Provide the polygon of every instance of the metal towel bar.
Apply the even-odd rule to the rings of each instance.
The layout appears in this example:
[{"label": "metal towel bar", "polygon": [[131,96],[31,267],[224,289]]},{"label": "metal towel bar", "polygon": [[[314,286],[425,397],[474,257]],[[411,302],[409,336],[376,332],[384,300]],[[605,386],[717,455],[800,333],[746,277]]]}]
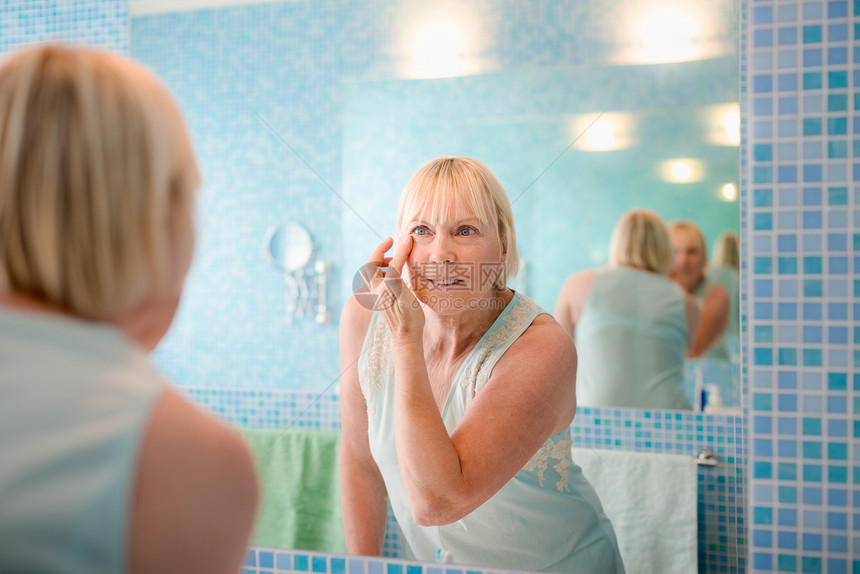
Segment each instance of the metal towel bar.
[{"label": "metal towel bar", "polygon": [[716,466],[718,465],[716,454],[711,450],[707,448],[702,448],[697,454],[696,459],[696,463],[701,466]]}]

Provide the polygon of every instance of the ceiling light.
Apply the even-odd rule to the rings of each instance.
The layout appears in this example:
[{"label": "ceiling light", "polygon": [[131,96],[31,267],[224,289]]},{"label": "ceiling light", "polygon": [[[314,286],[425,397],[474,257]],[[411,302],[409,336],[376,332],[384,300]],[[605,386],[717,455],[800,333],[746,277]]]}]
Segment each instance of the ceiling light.
[{"label": "ceiling light", "polygon": [[687,181],[691,177],[692,173],[692,169],[689,163],[683,161],[679,161],[674,163],[670,167],[670,172],[673,178],[678,181]]},{"label": "ceiling light", "polygon": [[735,200],[737,194],[735,185],[732,183],[728,183],[723,186],[721,191],[722,195],[726,200],[731,201]]},{"label": "ceiling light", "polygon": [[604,113],[576,117],[572,124],[571,138],[576,138],[575,145],[578,149],[585,151],[608,151],[627,147],[632,144],[631,132],[632,132],[630,115],[621,113]]},{"label": "ceiling light", "polygon": [[687,158],[676,158],[676,159],[665,161],[660,164],[658,170],[662,178],[667,181],[674,183],[690,183],[700,181],[703,177],[705,171],[702,163],[698,160]]}]

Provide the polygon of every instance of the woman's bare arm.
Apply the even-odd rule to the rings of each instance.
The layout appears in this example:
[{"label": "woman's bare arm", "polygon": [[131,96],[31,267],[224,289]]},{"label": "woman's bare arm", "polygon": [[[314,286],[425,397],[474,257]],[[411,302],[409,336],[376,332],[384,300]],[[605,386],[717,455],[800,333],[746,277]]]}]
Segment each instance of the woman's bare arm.
[{"label": "woman's bare arm", "polygon": [[575,379],[576,359],[572,340],[551,317],[542,314],[497,363],[488,382],[472,402],[464,418],[449,437],[430,389],[422,350],[419,341],[398,341],[395,346],[396,392],[396,434],[398,459],[414,518],[419,525],[438,525],[451,523],[469,514],[494,494],[518,472],[551,435],[570,425],[575,412]]},{"label": "woman's bare arm", "polygon": [[701,314],[695,342],[687,355],[692,358],[701,356],[727,328],[730,310],[730,301],[727,293],[722,286],[716,285],[711,290],[701,307]]},{"label": "woman's bare arm", "polygon": [[692,349],[697,337],[697,333],[700,320],[700,307],[697,300],[679,287],[684,294],[685,316],[687,331],[687,348],[689,352]]},{"label": "woman's bare arm", "polygon": [[370,319],[371,311],[361,306],[352,296],[347,303],[342,314],[340,330],[341,378],[340,399],[341,405],[342,435],[339,456],[339,464],[342,510],[347,548],[348,553],[367,555],[382,555],[387,512],[387,492],[380,472],[371,455],[368,439],[368,418],[366,404],[359,385],[358,360]]},{"label": "woman's bare arm", "polygon": [[553,315],[563,329],[573,338],[574,333],[586,299],[593,284],[596,272],[595,270],[587,270],[571,275],[564,283],[556,302]]}]

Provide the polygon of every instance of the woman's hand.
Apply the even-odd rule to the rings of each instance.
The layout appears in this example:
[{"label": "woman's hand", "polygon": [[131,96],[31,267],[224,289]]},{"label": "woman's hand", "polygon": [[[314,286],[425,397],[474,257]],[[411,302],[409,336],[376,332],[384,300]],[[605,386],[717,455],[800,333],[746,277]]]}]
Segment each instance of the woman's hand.
[{"label": "woman's hand", "polygon": [[376,274],[370,281],[372,292],[376,295],[374,309],[381,312],[392,333],[395,344],[408,340],[421,339],[424,326],[424,313],[419,302],[402,278],[402,271],[413,245],[412,236],[406,236],[391,258],[384,257],[385,252],[392,247],[393,241],[390,237],[382,242],[372,254],[366,269],[381,262],[387,263],[387,270],[384,275]]}]

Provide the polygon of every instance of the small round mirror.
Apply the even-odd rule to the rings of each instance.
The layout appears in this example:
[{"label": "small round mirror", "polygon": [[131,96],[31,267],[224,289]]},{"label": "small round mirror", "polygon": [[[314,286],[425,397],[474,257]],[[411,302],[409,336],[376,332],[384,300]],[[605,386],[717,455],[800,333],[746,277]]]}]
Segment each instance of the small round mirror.
[{"label": "small round mirror", "polygon": [[301,269],[310,261],[313,253],[313,241],[310,234],[306,228],[298,224],[290,222],[275,227],[270,230],[266,242],[266,249],[269,257],[273,264],[284,271],[291,272]]}]

